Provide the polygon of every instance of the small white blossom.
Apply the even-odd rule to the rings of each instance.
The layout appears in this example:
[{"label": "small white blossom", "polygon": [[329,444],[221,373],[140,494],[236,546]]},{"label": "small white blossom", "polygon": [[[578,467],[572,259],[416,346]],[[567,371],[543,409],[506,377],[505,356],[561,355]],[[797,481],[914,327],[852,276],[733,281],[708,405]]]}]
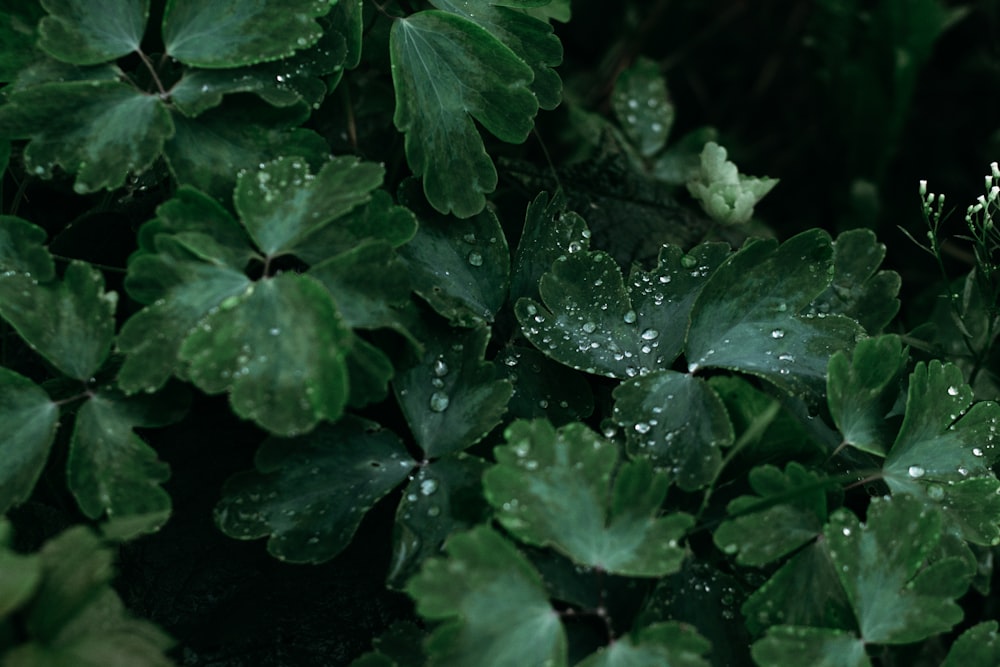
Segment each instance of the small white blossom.
[{"label": "small white blossom", "polygon": [[726,159],[727,153],[724,148],[713,142],[705,144],[700,157],[701,163],[697,175],[687,183],[688,192],[700,202],[703,209],[709,216],[720,223],[729,225],[746,223],[752,216],[754,206],[778,183],[778,179],[750,177],[740,174],[735,164]]}]

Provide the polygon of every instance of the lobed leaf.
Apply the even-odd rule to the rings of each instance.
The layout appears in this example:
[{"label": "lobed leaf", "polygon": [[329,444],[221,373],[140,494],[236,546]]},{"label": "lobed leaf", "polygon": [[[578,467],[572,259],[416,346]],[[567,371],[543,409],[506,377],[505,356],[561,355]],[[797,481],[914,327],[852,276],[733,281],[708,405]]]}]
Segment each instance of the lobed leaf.
[{"label": "lobed leaf", "polygon": [[403,480],[416,465],[396,435],[372,422],[353,416],[346,416],[333,425],[323,425],[308,435],[289,440],[272,437],[266,440],[255,455],[255,470],[237,473],[226,482],[221,499],[215,509],[215,522],[224,533],[238,539],[255,539],[268,536],[267,551],[283,561],[318,563],[330,560],[348,545],[366,512]]},{"label": "lobed leaf", "polygon": [[664,79],[656,62],[640,56],[631,65],[620,73],[611,96],[611,108],[626,135],[644,157],[651,157],[664,147],[673,124],[675,112],[669,97]]},{"label": "lobed leaf", "polygon": [[997,621],[984,621],[968,629],[959,636],[952,645],[941,667],[964,667],[970,665],[986,665],[1000,662],[1000,642],[997,635]]},{"label": "lobed leaf", "polygon": [[78,65],[93,65],[113,60],[139,50],[149,15],[150,0],[41,0],[41,4],[48,13],[38,25],[39,38],[38,46],[51,56],[65,62]]},{"label": "lobed leaf", "polygon": [[37,555],[24,555],[11,550],[12,534],[10,522],[5,518],[0,518],[0,622],[4,622],[7,618],[33,596],[42,578],[41,564]]},{"label": "lobed leaf", "polygon": [[551,546],[581,565],[616,574],[649,577],[660,576],[678,570],[685,554],[677,543],[694,520],[681,512],[658,518],[659,508],[666,494],[668,481],[643,460],[620,463],[617,446],[576,422],[556,431],[546,420],[517,421],[505,431],[507,443],[493,449],[498,463],[484,474],[483,480],[486,497],[497,513],[497,519],[509,532],[530,545]]},{"label": "lobed leaf", "polygon": [[55,275],[54,261],[44,243],[48,235],[42,228],[15,216],[0,215],[0,268],[4,271],[15,271],[30,275],[36,280],[44,282],[50,281]]},{"label": "lobed leaf", "polygon": [[[26,68],[37,62],[41,54],[37,47],[37,24],[46,13],[40,3],[6,2],[0,8],[0,82],[6,83],[14,80]],[[4,161],[0,158],[0,166],[4,166]]]},{"label": "lobed leaf", "polygon": [[28,499],[44,467],[57,429],[59,413],[58,405],[50,399],[47,393],[30,380],[8,369],[0,367],[0,515],[6,514],[9,509]]},{"label": "lobed leaf", "polygon": [[783,625],[769,630],[767,636],[754,644],[751,649],[754,660],[761,667],[784,667],[791,664],[806,664],[817,667],[872,667],[866,652],[865,642],[851,633],[840,630],[820,628]]},{"label": "lobed leaf", "polygon": [[497,365],[513,386],[513,393],[507,407],[510,416],[523,419],[546,418],[557,426],[584,419],[592,414],[594,409],[593,392],[583,376],[546,358],[538,351],[528,347],[508,346],[501,351],[496,361]]},{"label": "lobed leaf", "polygon": [[525,141],[539,104],[529,87],[535,75],[525,62],[492,34],[469,20],[448,12],[428,10],[395,20],[390,35],[390,49],[393,81],[396,94],[395,127],[405,134],[405,153],[412,172],[424,180],[424,191],[430,204],[439,211],[466,218],[481,212],[485,205],[485,195],[493,191],[497,183],[497,174],[476,127],[476,121],[500,140],[513,143]]},{"label": "lobed leaf", "polygon": [[407,591],[416,601],[418,613],[428,619],[442,621],[425,644],[429,658],[428,664],[435,666],[477,665],[483,667],[548,664],[563,667],[567,664],[567,640],[558,615],[550,605],[540,577],[527,560],[506,540],[485,525],[452,536],[445,545],[449,557],[429,560],[407,586]]},{"label": "lobed leaf", "polygon": [[710,663],[704,656],[711,648],[711,644],[689,626],[675,622],[668,622],[651,625],[640,629],[622,638],[577,664],[581,667],[709,667]]}]

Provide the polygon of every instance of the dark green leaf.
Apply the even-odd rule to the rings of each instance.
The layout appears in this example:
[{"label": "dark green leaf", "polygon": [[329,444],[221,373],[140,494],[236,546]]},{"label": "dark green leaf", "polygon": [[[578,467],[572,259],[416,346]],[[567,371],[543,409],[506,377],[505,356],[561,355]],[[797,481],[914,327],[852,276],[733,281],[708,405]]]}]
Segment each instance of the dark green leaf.
[{"label": "dark green leaf", "polygon": [[880,333],[891,321],[899,309],[900,304],[897,297],[901,283],[900,275],[893,271],[877,271],[886,254],[886,247],[877,241],[875,233],[867,229],[855,229],[840,234],[834,242],[834,271],[831,285],[810,304],[809,312],[829,314],[834,313],[846,315],[857,320],[871,336]]},{"label": "dark green leaf", "polygon": [[255,170],[240,173],[234,195],[234,205],[249,233],[264,254],[271,257],[290,252],[305,237],[369,200],[371,191],[381,184],[384,171],[379,165],[360,161],[351,155],[332,159],[315,175],[310,173],[308,161],[297,157],[283,157]]},{"label": "dark green leaf", "polygon": [[675,186],[683,186],[689,181],[697,177],[700,170],[701,160],[700,155],[706,143],[713,141],[718,141],[718,132],[713,127],[699,127],[685,134],[675,141],[657,157],[651,168],[652,175],[662,182]]},{"label": "dark green leaf", "polygon": [[642,628],[624,637],[579,663],[577,667],[708,667],[711,663],[703,656],[711,650],[711,644],[689,626],[679,623],[670,622],[657,624]]},{"label": "dark green leaf", "polygon": [[532,348],[509,346],[503,349],[497,359],[497,364],[513,386],[513,394],[508,405],[508,411],[511,417],[527,419],[546,417],[556,426],[584,419],[592,414],[594,407],[593,393],[584,376],[550,360]]},{"label": "dark green leaf", "polygon": [[557,613],[550,605],[540,578],[527,560],[507,541],[486,526],[480,526],[470,531],[452,536],[445,545],[450,557],[426,561],[420,573],[409,582],[407,592],[416,600],[418,613],[428,619],[445,621],[434,632],[426,643],[430,665],[493,667],[512,665],[539,665],[566,666],[566,638]]},{"label": "dark green leaf", "polygon": [[47,235],[43,229],[19,217],[0,215],[0,268],[4,271],[16,271],[29,275],[36,280],[46,282],[54,277],[54,263],[51,255],[44,245]]},{"label": "dark green leaf", "polygon": [[553,547],[579,564],[629,576],[660,576],[678,570],[685,554],[677,543],[692,523],[691,516],[679,513],[658,517],[660,506],[666,494],[668,481],[643,460],[622,463],[617,446],[579,423],[571,424],[557,431],[545,420],[515,422],[504,432],[508,443],[494,449],[498,464],[484,474],[484,486],[487,499],[496,511],[499,522],[515,536],[532,545]]},{"label": "dark green leaf", "polygon": [[272,437],[264,442],[255,457],[255,470],[238,473],[228,480],[223,490],[223,497],[215,509],[215,521],[226,535],[239,539],[255,539],[268,536],[268,551],[277,558],[294,562],[318,563],[331,559],[348,545],[364,515],[381,498],[402,481],[416,464],[408,455],[404,446],[394,434],[372,422],[347,415],[335,425],[322,425],[311,434],[290,440]]},{"label": "dark green leaf", "polygon": [[460,220],[420,210],[404,194],[403,203],[416,211],[420,222],[419,228],[413,239],[399,250],[400,254],[410,264],[414,290],[439,313],[459,326],[477,326],[483,322],[491,322],[505,300],[509,283],[510,259],[506,238],[495,213],[490,210],[483,211],[466,220]]},{"label": "dark green leaf", "polygon": [[74,261],[67,267],[63,280],[55,283],[41,283],[26,274],[10,272],[0,274],[0,313],[30,346],[62,372],[72,378],[84,381],[90,379],[107,357],[114,334],[114,315],[118,293],[104,291],[104,279],[101,272],[82,262]]},{"label": "dark green leaf", "polygon": [[75,82],[43,84],[25,89],[12,95],[8,104],[0,106],[0,136],[31,139],[24,153],[26,169],[35,176],[50,177],[54,166],[58,164],[68,172],[77,174],[74,190],[81,194],[120,187],[130,172],[137,173],[146,170],[161,153],[165,141],[173,135],[174,129],[169,112],[156,96],[144,94],[133,87],[117,81],[80,81]]},{"label": "dark green leaf", "polygon": [[736,554],[736,560],[740,565],[762,566],[787,554],[814,539],[821,533],[823,522],[827,520],[826,485],[822,477],[792,462],[782,471],[771,465],[757,467],[750,471],[749,481],[757,496],[741,496],[728,503],[727,512],[730,517],[719,526],[713,535],[714,543],[727,554]]},{"label": "dark green leaf", "polygon": [[646,458],[673,483],[686,490],[696,490],[713,480],[721,465],[720,448],[733,444],[734,432],[724,405],[714,391],[700,378],[673,371],[656,371],[648,375],[621,383],[613,392],[615,400],[613,418],[625,431],[628,450],[631,456]]},{"label": "dark green leaf", "polygon": [[900,339],[893,334],[860,341],[850,357],[844,352],[837,352],[829,361],[827,387],[828,403],[832,417],[847,444],[878,456],[884,456],[892,437],[890,424],[885,420],[899,395],[902,375],[907,366],[908,352],[903,349]]},{"label": "dark green leaf", "polygon": [[872,667],[866,653],[865,642],[851,633],[831,629],[808,627],[800,627],[783,625],[771,629],[765,638],[755,643],[751,649],[755,662],[762,667],[786,667],[790,665],[810,665],[810,667]]},{"label": "dark green leaf", "polygon": [[427,558],[438,554],[445,539],[454,532],[471,528],[488,518],[489,508],[482,496],[481,477],[488,464],[485,460],[461,454],[445,457],[419,468],[405,489],[397,511],[393,537],[393,554],[387,578],[388,585],[400,589]]},{"label": "dark green leaf", "polygon": [[357,67],[361,58],[364,25],[363,20],[363,12],[364,0],[339,0],[330,14],[334,28],[340,31],[346,43],[346,56],[343,66],[347,69],[353,69]]},{"label": "dark green leaf", "polygon": [[512,392],[511,382],[498,378],[498,373],[493,363],[483,360],[490,333],[489,329],[458,330],[429,324],[426,333],[419,337],[426,345],[421,362],[409,370],[397,375],[393,382],[397,399],[418,445],[429,459],[468,448],[486,436],[501,420]]},{"label": "dark green leaf", "polygon": [[10,550],[12,528],[7,518],[0,518],[0,622],[4,621],[9,615],[20,607],[32,597],[42,578],[41,564],[37,555],[23,555]]},{"label": "dark green leaf", "polygon": [[390,41],[393,80],[396,94],[395,126],[406,135],[405,152],[412,171],[424,179],[424,190],[428,200],[438,211],[464,218],[480,213],[486,204],[484,195],[493,191],[497,183],[497,174],[476,127],[476,121],[497,138],[512,143],[522,143],[531,129],[539,104],[530,88],[534,75],[530,67],[498,39],[471,21],[447,12],[428,10],[393,21]]},{"label": "dark green leaf", "polygon": [[329,13],[332,3],[326,0],[168,0],[163,19],[163,37],[166,53],[188,65],[207,68],[227,68],[244,66],[284,58],[315,43],[323,33],[321,26],[314,19]]},{"label": "dark green leaf", "polygon": [[700,294],[691,312],[691,324],[685,353],[690,372],[705,367],[721,368],[758,375],[793,393],[805,392],[821,397],[825,389],[828,359],[834,352],[851,348],[862,332],[856,323],[841,315],[799,315],[830,283],[832,272],[832,248],[829,236],[823,230],[813,229],[797,235],[779,246],[774,241],[752,240],[714,273]]},{"label": "dark green leaf", "polygon": [[[15,1],[3,3],[0,7],[0,82],[9,82],[14,80],[22,69],[37,61],[41,54],[36,47],[37,37],[36,26],[45,13],[40,3]],[[4,161],[0,160],[0,166]]]},{"label": "dark green leaf", "polygon": [[91,518],[127,519],[134,523],[137,532],[152,532],[164,524],[171,513],[171,498],[160,485],[169,478],[169,467],[158,459],[157,454],[133,431],[137,427],[164,426],[181,418],[186,410],[186,398],[183,394],[162,392],[156,395],[127,398],[115,390],[100,390],[87,400],[77,414],[70,445],[67,467],[67,482],[83,513]]},{"label": "dark green leaf", "polygon": [[349,346],[350,350],[346,359],[348,368],[350,393],[348,407],[359,408],[382,400],[388,395],[389,383],[394,373],[392,362],[384,352],[356,335],[352,335]]},{"label": "dark green leaf", "polygon": [[726,244],[708,243],[696,247],[687,255],[677,246],[663,246],[657,267],[648,273],[634,264],[626,286],[616,262],[606,253],[581,251],[558,257],[550,272],[542,277],[539,289],[544,307],[528,299],[519,299],[515,310],[525,336],[545,354],[576,369],[623,379],[670,367],[682,349],[690,311],[707,278],[724,259],[728,251]]},{"label": "dark green leaf", "polygon": [[561,82],[554,68],[562,62],[562,47],[552,28],[546,21],[537,19],[521,11],[520,7],[541,4],[536,0],[431,0],[431,4],[438,8],[461,16],[481,26],[498,39],[532,68],[534,75],[530,88],[538,100],[538,106],[543,109],[554,109],[561,101]]},{"label": "dark green leaf", "polygon": [[650,157],[659,151],[665,144],[671,130],[674,118],[674,108],[670,101],[664,79],[656,62],[647,58],[640,57],[628,68],[620,73],[611,97],[612,110],[628,137],[643,156]]},{"label": "dark green leaf", "polygon": [[961,608],[948,596],[923,594],[915,585],[915,579],[941,538],[941,514],[910,496],[895,495],[890,499],[874,498],[868,510],[866,523],[862,524],[847,510],[837,510],[824,530],[833,563],[856,616],[861,637],[868,643],[904,644],[919,641],[938,633],[949,631],[963,616]]},{"label": "dark green leaf", "polygon": [[230,405],[236,414],[280,435],[291,436],[311,429],[322,419],[336,420],[341,414],[348,398],[348,376],[345,360],[350,335],[325,288],[311,277],[290,273],[284,273],[249,285],[241,295],[225,298],[217,310],[208,314],[180,346],[180,358],[189,364],[188,374],[194,384],[208,393],[230,392]]},{"label": "dark green leaf", "polygon": [[985,621],[967,630],[956,639],[941,667],[969,667],[975,665],[983,665],[1000,664],[1000,642],[997,635],[997,629],[998,625],[996,621]]},{"label": "dark green leaf", "polygon": [[113,60],[139,50],[149,13],[149,0],[40,0],[49,15],[42,19],[38,27],[40,38],[38,44],[40,48],[61,61],[79,65],[91,65]]},{"label": "dark green leaf", "polygon": [[0,516],[29,497],[47,461],[49,450],[54,439],[58,421],[59,408],[42,389],[26,378],[10,370],[0,367]]}]

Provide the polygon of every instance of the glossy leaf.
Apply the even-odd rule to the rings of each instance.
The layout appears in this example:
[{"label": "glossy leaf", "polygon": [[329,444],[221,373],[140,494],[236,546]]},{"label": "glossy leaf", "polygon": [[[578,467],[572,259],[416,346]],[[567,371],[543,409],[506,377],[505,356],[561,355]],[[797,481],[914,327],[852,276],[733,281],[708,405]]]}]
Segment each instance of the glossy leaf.
[{"label": "glossy leaf", "polygon": [[660,576],[678,570],[685,554],[677,544],[693,519],[682,512],[659,518],[659,508],[666,494],[668,481],[643,460],[620,463],[617,446],[577,422],[557,430],[544,420],[514,422],[505,432],[507,443],[494,449],[498,463],[484,474],[484,486],[487,499],[496,511],[499,522],[516,537],[531,545],[550,546],[582,565],[629,576]]},{"label": "glossy leaf", "polygon": [[316,175],[310,173],[308,162],[301,158],[284,157],[266,164],[258,170],[244,172],[239,175],[234,196],[234,205],[248,231],[262,252],[269,258],[291,251],[304,237],[369,200],[371,191],[381,185],[384,169],[377,164],[362,162],[351,155],[329,160]]},{"label": "glossy leaf", "polygon": [[438,558],[427,561],[419,574],[408,583],[407,591],[416,601],[418,613],[429,620],[443,621],[426,642],[429,665],[444,666],[476,665],[482,667],[549,664],[555,667],[564,667],[567,663],[567,641],[558,615],[551,606],[539,575],[513,545],[488,527],[482,526],[452,536],[446,544],[448,559]]},{"label": "glossy leaf", "polygon": [[288,57],[298,50],[311,46],[321,37],[322,29],[315,19],[328,13],[333,3],[326,0],[168,0],[164,13],[162,32],[166,53],[188,65],[207,68],[227,68],[244,66]]},{"label": "glossy leaf", "polygon": [[821,476],[796,463],[791,463],[782,471],[774,466],[766,465],[755,468],[749,473],[749,483],[758,496],[741,496],[729,502],[727,512],[730,517],[719,526],[713,535],[714,542],[724,553],[736,555],[736,562],[741,565],[756,566],[766,565],[818,537],[827,518],[826,484]]},{"label": "glossy leaf", "polygon": [[28,379],[10,370],[0,367],[0,516],[29,497],[45,465],[57,429],[59,410],[57,404],[50,399],[47,393]]},{"label": "glossy leaf", "polygon": [[450,534],[467,529],[488,519],[489,508],[482,496],[481,476],[490,464],[479,458],[461,454],[442,458],[418,469],[405,488],[397,511],[393,535],[393,553],[387,577],[388,585],[400,589],[426,559],[439,554],[443,543]]},{"label": "glossy leaf", "polygon": [[820,397],[825,389],[828,359],[835,352],[852,348],[856,338],[864,333],[854,321],[838,315],[808,317],[799,314],[830,284],[832,272],[832,246],[828,235],[823,230],[814,229],[799,234],[779,246],[773,241],[752,240],[712,275],[692,309],[686,349],[689,371],[693,372],[702,367],[721,368],[758,375],[791,392],[807,392]]},{"label": "glossy leaf", "polygon": [[393,382],[397,399],[416,442],[427,458],[434,458],[465,449],[480,441],[501,421],[512,392],[511,382],[501,378],[493,363],[483,360],[490,332],[486,327],[469,331],[429,325],[420,337],[425,346],[423,357],[416,366],[397,375]]},{"label": "glossy leaf", "polygon": [[832,313],[843,314],[856,320],[872,335],[880,333],[898,312],[900,304],[897,298],[901,283],[901,277],[894,271],[877,271],[887,253],[884,244],[878,242],[873,231],[866,229],[855,229],[840,234],[834,242],[834,272],[831,284],[811,305],[808,312],[828,314]]},{"label": "glossy leaf", "polygon": [[956,639],[951,648],[941,667],[967,667],[973,665],[982,665],[997,664],[1000,660],[1000,639],[997,635],[997,621],[984,621],[965,631]]},{"label": "glossy leaf", "polygon": [[184,395],[162,393],[157,395],[128,398],[113,390],[101,390],[89,398],[78,411],[71,440],[67,465],[67,482],[83,513],[94,520],[106,515],[111,520],[126,518],[136,522],[143,532],[152,532],[164,524],[171,513],[171,498],[161,486],[169,477],[169,467],[158,458],[156,452],[134,432],[137,427],[164,426],[181,418],[187,409]]},{"label": "glossy leaf", "polygon": [[412,172],[423,179],[427,199],[438,211],[464,218],[480,213],[485,205],[485,195],[493,191],[497,183],[497,174],[476,127],[476,122],[501,141],[521,143],[531,130],[539,104],[529,87],[535,75],[527,64],[493,35],[471,21],[447,12],[428,10],[394,21],[390,38],[393,82],[396,94],[395,127],[405,134],[405,153]]},{"label": "glossy leaf", "polygon": [[129,0],[123,1],[105,0],[42,0],[41,4],[49,14],[39,24],[39,47],[50,55],[64,62],[80,65],[91,65],[113,60],[139,50],[149,13],[150,5],[149,0]]},{"label": "glossy leaf", "polygon": [[104,276],[97,270],[82,262],[74,261],[69,264],[62,280],[55,283],[40,283],[26,274],[9,272],[0,275],[0,313],[32,348],[62,372],[72,378],[85,381],[91,378],[107,357],[114,334],[114,315],[118,293],[104,291]]},{"label": "glossy leaf", "polygon": [[538,285],[541,278],[551,267],[553,262],[560,256],[588,249],[591,234],[583,218],[574,212],[566,211],[565,197],[557,193],[551,197],[543,191],[527,206],[524,225],[513,261],[510,294],[511,301],[515,302],[521,297],[539,298]]},{"label": "glossy leaf", "polygon": [[463,17],[481,26],[498,39],[532,68],[534,75],[530,88],[537,98],[539,107],[543,109],[554,109],[561,101],[561,82],[554,68],[562,62],[562,45],[547,22],[537,19],[522,11],[520,7],[538,5],[536,0],[431,0],[431,4],[440,9]]},{"label": "glossy leaf", "polygon": [[641,155],[649,157],[658,152],[665,144],[671,130],[675,113],[669,98],[664,79],[656,62],[647,58],[640,57],[619,75],[611,97],[612,110],[630,140],[638,149]]},{"label": "glossy leaf", "polygon": [[494,211],[485,210],[466,220],[459,220],[437,214],[420,207],[409,194],[404,194],[401,201],[416,212],[420,223],[414,238],[399,250],[400,255],[410,264],[414,290],[429,303],[434,310],[459,326],[477,326],[484,322],[491,323],[504,302],[509,284],[509,251],[504,233]]},{"label": "glossy leaf", "polygon": [[496,361],[497,365],[514,387],[508,407],[509,415],[515,418],[529,419],[545,417],[557,426],[576,421],[580,421],[591,415],[594,409],[593,393],[584,376],[550,360],[535,349],[510,345],[502,350]]},{"label": "glossy leaf", "polygon": [[579,252],[560,256],[541,280],[539,289],[544,306],[529,299],[519,299],[515,311],[525,336],[544,353],[556,360],[579,370],[624,379],[670,367],[682,349],[692,306],[710,274],[725,260],[728,250],[726,244],[706,243],[685,254],[677,246],[663,246],[657,267],[648,273],[634,264],[626,284],[615,261],[603,252]]},{"label": "glossy leaf", "polygon": [[31,139],[24,153],[26,169],[35,176],[50,177],[56,165],[77,175],[73,190],[81,194],[120,187],[129,173],[145,171],[161,153],[165,141],[173,135],[174,127],[167,109],[156,96],[147,95],[126,84],[116,81],[78,81],[37,85],[17,92],[0,109],[0,136]]},{"label": "glossy leaf", "polygon": [[180,349],[180,358],[189,364],[188,375],[194,384],[207,393],[229,392],[230,406],[239,417],[252,420],[273,433],[287,436],[296,435],[312,428],[322,419],[336,420],[341,414],[348,398],[348,378],[345,360],[349,334],[328,293],[318,282],[307,276],[285,273],[249,285],[241,295],[227,298],[184,341]]},{"label": "glossy leaf", "polygon": [[864,641],[850,633],[838,630],[808,627],[779,626],[769,631],[767,636],[754,644],[752,650],[755,662],[762,667],[784,667],[791,664],[806,664],[817,667],[871,667],[872,663],[867,656]]},{"label": "glossy leaf", "polygon": [[44,282],[51,280],[55,274],[53,258],[44,244],[48,235],[42,228],[15,216],[0,215],[0,268],[4,271],[15,271],[28,274],[36,280]]},{"label": "glossy leaf", "polygon": [[721,448],[733,444],[734,432],[724,405],[712,389],[700,378],[672,371],[656,371],[648,375],[624,382],[613,391],[615,402],[612,419],[624,429],[629,453],[633,456],[646,458],[672,482],[687,490],[694,490],[708,484],[716,475],[721,465]]},{"label": "glossy leaf", "polygon": [[711,644],[690,627],[676,622],[652,624],[624,637],[577,664],[580,667],[707,667],[711,664],[704,656],[712,648]]},{"label": "glossy leaf", "polygon": [[265,441],[255,456],[255,470],[237,473],[225,483],[222,499],[215,508],[215,520],[222,531],[236,539],[255,539],[268,536],[268,552],[282,560],[306,563],[324,562],[334,557],[348,545],[364,515],[375,503],[403,480],[416,464],[407,454],[405,447],[393,433],[359,417],[347,416],[334,425],[323,425],[310,434],[289,440],[272,437]]},{"label": "glossy leaf", "polygon": [[892,438],[890,426],[886,419],[899,394],[902,377],[907,365],[908,355],[897,336],[888,335],[860,341],[850,357],[844,352],[837,352],[830,360],[828,369],[827,394],[831,415],[846,443],[860,450],[881,456],[885,455]]}]

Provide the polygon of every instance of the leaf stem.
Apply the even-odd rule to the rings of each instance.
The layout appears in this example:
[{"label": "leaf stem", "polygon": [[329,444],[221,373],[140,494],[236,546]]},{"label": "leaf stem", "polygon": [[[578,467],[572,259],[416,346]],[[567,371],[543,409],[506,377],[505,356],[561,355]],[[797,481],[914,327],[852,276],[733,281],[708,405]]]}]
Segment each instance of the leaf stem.
[{"label": "leaf stem", "polygon": [[160,100],[167,100],[170,96],[159,77],[155,67],[146,54],[145,54],[141,48],[136,50],[136,52],[150,73],[157,87],[159,94]]}]

